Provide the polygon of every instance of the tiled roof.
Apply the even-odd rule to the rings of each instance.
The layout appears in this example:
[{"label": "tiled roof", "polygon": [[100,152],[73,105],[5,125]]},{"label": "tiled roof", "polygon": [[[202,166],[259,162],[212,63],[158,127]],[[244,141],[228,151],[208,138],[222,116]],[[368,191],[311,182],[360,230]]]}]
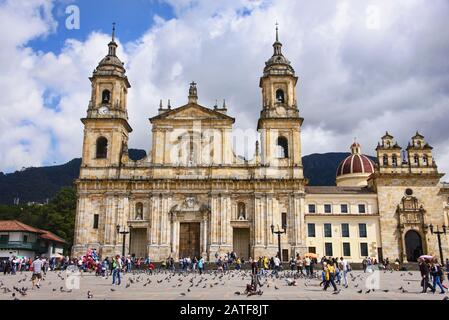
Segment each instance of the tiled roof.
[{"label": "tiled roof", "polygon": [[8,220],[4,221],[0,221],[0,231],[7,232],[5,231],[12,232],[29,232],[39,234],[40,238],[60,243],[67,243],[63,239],[57,236],[56,235],[49,231],[44,230],[35,228],[20,222],[16,220]]},{"label": "tiled roof", "polygon": [[327,186],[306,186],[305,188],[306,194],[375,194],[375,192],[371,189],[367,187],[347,187]]},{"label": "tiled roof", "polygon": [[48,231],[43,230],[39,230],[43,232],[44,233],[40,235],[41,238],[52,241],[62,243],[66,243],[66,241],[54,234]]},{"label": "tiled roof", "polygon": [[5,221],[0,221],[0,231],[23,231],[35,233],[39,233],[39,234],[43,233],[43,231],[32,227],[20,222],[16,220],[9,220]]}]

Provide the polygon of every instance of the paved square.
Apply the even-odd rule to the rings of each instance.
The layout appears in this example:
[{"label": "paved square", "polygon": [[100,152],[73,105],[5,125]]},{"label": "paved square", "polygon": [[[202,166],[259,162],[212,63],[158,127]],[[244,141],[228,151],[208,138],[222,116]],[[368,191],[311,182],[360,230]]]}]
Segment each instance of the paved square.
[{"label": "paved square", "polygon": [[[327,292],[323,292],[319,279],[296,279],[298,286],[288,286],[286,279],[292,275],[286,271],[281,273],[278,279],[269,276],[266,280],[262,279],[262,296],[255,296],[247,297],[243,293],[251,278],[248,271],[232,271],[224,275],[214,272],[201,276],[197,274],[175,274],[164,271],[150,275],[142,273],[127,274],[122,277],[122,283],[119,287],[111,285],[113,277],[103,278],[90,273],[84,273],[80,276],[71,276],[68,282],[76,286],[79,278],[79,289],[68,290],[66,285],[68,272],[49,272],[42,282],[40,289],[31,290],[31,273],[24,273],[13,276],[0,274],[0,300],[46,300],[50,299],[65,300],[88,300],[88,290],[93,294],[92,300],[194,300],[244,300],[248,301],[263,300],[321,300],[334,299],[339,300],[356,299],[365,300],[376,299],[407,300],[412,299],[441,300],[449,296],[445,294],[420,294],[420,272],[390,272],[364,273],[360,271],[353,271],[349,281],[349,289],[338,286],[341,291],[335,295],[330,287]],[[27,288],[25,296],[13,288],[20,289]],[[379,289],[368,291],[370,287]]]}]

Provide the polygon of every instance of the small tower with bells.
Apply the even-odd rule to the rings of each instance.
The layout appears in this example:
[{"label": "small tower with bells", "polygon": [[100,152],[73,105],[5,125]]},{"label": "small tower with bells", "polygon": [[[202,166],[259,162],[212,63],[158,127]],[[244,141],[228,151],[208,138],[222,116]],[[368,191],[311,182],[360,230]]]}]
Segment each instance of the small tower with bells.
[{"label": "small tower with bells", "polygon": [[84,125],[84,136],[81,178],[83,177],[83,168],[90,167],[119,167],[124,154],[126,157],[129,134],[133,131],[128,122],[127,103],[127,98],[128,90],[131,86],[126,75],[124,64],[117,56],[117,51],[118,45],[115,40],[115,23],[112,32],[112,39],[108,46],[108,53],[100,62],[90,78],[92,87],[91,96],[87,112],[87,116],[81,120]]},{"label": "small tower with bells", "polygon": [[285,167],[294,166],[301,169],[298,177],[302,175],[301,140],[301,126],[304,120],[300,117],[297,104],[296,87],[298,79],[290,62],[282,53],[282,44],[279,40],[279,31],[278,24],[276,24],[276,39],[273,45],[274,51],[272,56],[265,64],[263,75],[260,80],[260,87],[262,91],[262,102],[263,106],[258,123],[258,128],[261,138],[261,164],[267,166]]}]

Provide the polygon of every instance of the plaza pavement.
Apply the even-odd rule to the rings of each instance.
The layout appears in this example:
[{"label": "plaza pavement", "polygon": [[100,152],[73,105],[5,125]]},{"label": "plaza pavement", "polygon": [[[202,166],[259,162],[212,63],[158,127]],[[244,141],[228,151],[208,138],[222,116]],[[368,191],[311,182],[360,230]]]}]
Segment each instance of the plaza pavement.
[{"label": "plaza pavement", "polygon": [[[285,278],[290,278],[289,272],[283,272],[279,278],[268,277],[267,282],[261,288],[263,295],[247,297],[243,293],[251,278],[248,271],[232,271],[228,274],[222,275],[215,272],[201,276],[197,274],[181,275],[177,273],[171,276],[168,272],[158,272],[153,275],[149,275],[141,273],[127,274],[123,277],[121,286],[112,286],[112,277],[102,278],[90,273],[77,274],[57,271],[58,272],[48,272],[41,284],[41,289],[31,289],[31,273],[26,272],[14,276],[0,274],[0,300],[88,300],[88,291],[92,294],[91,300],[237,300],[246,301],[269,300],[347,300],[351,299],[362,300],[408,300],[412,299],[427,300],[439,300],[448,299],[448,294],[420,294],[420,272],[390,272],[378,271],[374,273],[364,273],[360,271],[353,271],[349,281],[349,288],[346,289],[340,286],[341,292],[333,295],[333,291],[330,287],[327,292],[323,292],[318,279],[296,279],[298,286],[288,286]],[[27,288],[25,296],[18,292],[14,288],[20,289]],[[67,289],[77,285],[79,278],[79,289]],[[69,286],[65,285],[69,274]],[[369,288],[380,288],[373,290],[368,292]],[[236,292],[242,293],[237,296]]]}]

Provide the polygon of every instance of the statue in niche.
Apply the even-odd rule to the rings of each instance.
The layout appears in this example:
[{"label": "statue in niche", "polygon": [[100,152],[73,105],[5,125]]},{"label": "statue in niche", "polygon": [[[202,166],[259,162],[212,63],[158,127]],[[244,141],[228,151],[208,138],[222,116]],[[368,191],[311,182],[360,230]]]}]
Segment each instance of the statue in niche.
[{"label": "statue in niche", "polygon": [[142,203],[138,203],[136,206],[136,220],[143,220],[143,205]]},{"label": "statue in niche", "polygon": [[238,220],[246,220],[246,207],[244,203],[239,203],[238,206]]}]

